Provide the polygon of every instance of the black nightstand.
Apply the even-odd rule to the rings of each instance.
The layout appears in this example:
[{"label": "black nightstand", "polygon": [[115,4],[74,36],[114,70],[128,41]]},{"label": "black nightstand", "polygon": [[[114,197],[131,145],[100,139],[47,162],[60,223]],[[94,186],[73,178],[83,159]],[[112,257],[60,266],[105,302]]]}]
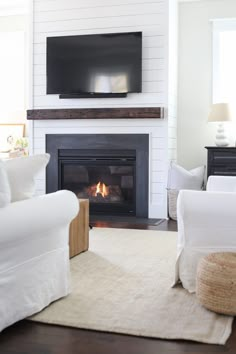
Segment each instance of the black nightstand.
[{"label": "black nightstand", "polygon": [[211,147],[207,147],[209,146],[205,147],[208,151],[207,173],[207,178],[211,175],[236,176],[236,147],[216,147],[218,146]]}]

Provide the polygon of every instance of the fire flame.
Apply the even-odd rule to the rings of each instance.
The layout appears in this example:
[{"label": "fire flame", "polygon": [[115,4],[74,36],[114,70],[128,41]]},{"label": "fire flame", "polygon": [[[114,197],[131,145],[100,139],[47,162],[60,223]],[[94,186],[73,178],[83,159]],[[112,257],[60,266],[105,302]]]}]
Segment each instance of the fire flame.
[{"label": "fire flame", "polygon": [[96,186],[96,190],[95,195],[96,196],[99,194],[101,194],[103,198],[107,196],[109,194],[108,189],[104,183],[101,183],[100,180]]}]

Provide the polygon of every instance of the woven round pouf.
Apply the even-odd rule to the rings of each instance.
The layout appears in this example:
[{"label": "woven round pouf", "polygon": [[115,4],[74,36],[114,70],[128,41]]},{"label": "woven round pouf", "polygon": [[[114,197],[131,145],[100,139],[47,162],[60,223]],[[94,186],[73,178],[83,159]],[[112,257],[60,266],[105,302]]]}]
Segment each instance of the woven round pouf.
[{"label": "woven round pouf", "polygon": [[202,258],[198,265],[196,287],[196,294],[199,301],[203,306],[212,311],[223,314],[236,316],[236,253],[226,252],[221,253],[212,253]]}]

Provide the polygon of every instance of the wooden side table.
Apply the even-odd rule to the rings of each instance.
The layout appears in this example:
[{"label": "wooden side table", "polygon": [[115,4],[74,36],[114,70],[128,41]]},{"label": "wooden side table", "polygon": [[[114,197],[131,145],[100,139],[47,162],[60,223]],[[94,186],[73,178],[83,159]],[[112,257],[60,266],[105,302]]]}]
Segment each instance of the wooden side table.
[{"label": "wooden side table", "polygon": [[82,252],[87,251],[89,246],[89,200],[87,199],[79,199],[80,209],[78,215],[72,221],[70,225],[69,236],[69,242],[70,258],[74,257]]}]

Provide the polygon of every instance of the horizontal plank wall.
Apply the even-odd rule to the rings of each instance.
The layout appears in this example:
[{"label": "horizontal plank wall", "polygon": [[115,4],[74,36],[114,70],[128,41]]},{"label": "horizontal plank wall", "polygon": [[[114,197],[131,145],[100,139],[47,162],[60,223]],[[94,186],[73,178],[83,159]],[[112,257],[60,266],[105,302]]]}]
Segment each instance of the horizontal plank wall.
[{"label": "horizontal plank wall", "polygon": [[[34,0],[33,82],[33,109],[88,108],[163,107],[167,108],[168,104],[168,0],[38,0]],[[127,98],[93,99],[59,99],[58,95],[46,95],[46,37],[55,36],[120,32],[129,32],[131,31],[143,31],[143,92],[139,94],[129,94]],[[82,133],[117,133],[131,134],[140,133],[149,133],[150,142],[149,173],[150,177],[149,194],[149,217],[166,217],[166,186],[168,159],[168,124],[166,119],[159,120],[149,119],[142,121],[135,119],[116,119],[112,120],[90,119],[85,121],[73,120],[45,120],[33,121],[33,153],[45,152],[45,134]],[[43,193],[45,189],[45,178],[42,174],[38,181],[38,193]]]},{"label": "horizontal plank wall", "polygon": [[[166,27],[165,1],[155,0],[128,0],[126,1],[114,0],[34,0],[34,7],[34,108],[57,107],[89,107],[94,106],[98,107],[113,106],[162,106],[165,102],[165,81],[166,77],[165,70],[165,40],[165,25]],[[130,31],[143,31],[143,94],[129,94],[128,98],[98,99],[77,99],[67,100],[59,99],[58,95],[46,95],[46,37],[51,36],[60,36],[99,33],[124,32]]]}]

